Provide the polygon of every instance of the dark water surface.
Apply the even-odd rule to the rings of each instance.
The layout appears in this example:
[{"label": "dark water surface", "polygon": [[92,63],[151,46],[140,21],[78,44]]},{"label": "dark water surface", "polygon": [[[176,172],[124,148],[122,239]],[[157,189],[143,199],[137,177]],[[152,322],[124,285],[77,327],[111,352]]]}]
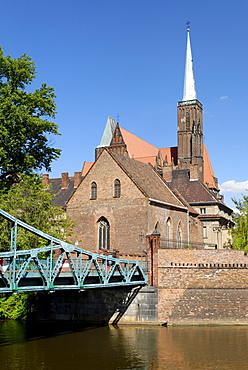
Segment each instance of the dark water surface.
[{"label": "dark water surface", "polygon": [[105,370],[126,369],[158,369],[181,370],[196,369],[202,370],[209,369],[235,369],[239,370],[248,369],[248,327],[238,326],[212,327],[199,327],[195,326],[177,327],[130,326],[90,328],[81,328],[75,325],[34,324],[30,325],[18,322],[0,322],[0,369],[39,369],[52,370],[67,369],[71,370],[82,369],[101,369]]}]

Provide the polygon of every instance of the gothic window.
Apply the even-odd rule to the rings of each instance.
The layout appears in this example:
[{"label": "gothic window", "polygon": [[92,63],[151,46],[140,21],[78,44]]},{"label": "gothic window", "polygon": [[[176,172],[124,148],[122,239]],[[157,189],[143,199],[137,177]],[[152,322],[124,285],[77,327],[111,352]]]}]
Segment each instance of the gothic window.
[{"label": "gothic window", "polygon": [[119,198],[121,194],[121,185],[120,180],[116,179],[114,182],[114,196],[115,198]]},{"label": "gothic window", "polygon": [[177,236],[177,246],[178,248],[182,248],[182,236],[181,227],[182,226],[178,225]]},{"label": "gothic window", "polygon": [[100,251],[102,248],[110,250],[110,228],[109,223],[107,219],[103,217],[101,217],[98,222],[98,247]]},{"label": "gothic window", "polygon": [[166,247],[169,248],[170,240],[170,219],[169,217],[166,223]]},{"label": "gothic window", "polygon": [[92,182],[91,187],[91,199],[97,199],[97,186],[96,182]]}]

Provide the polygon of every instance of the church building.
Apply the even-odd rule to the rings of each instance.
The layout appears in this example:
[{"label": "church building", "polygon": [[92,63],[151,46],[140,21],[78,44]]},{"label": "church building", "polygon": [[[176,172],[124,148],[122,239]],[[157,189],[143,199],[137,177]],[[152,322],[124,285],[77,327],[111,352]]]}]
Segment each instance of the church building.
[{"label": "church building", "polygon": [[226,206],[218,188],[218,181],[214,174],[206,147],[203,142],[203,106],[197,99],[194,76],[190,38],[190,31],[188,27],[183,99],[177,104],[178,120],[177,136],[178,140],[177,147],[157,148],[124,129],[110,117],[108,117],[103,136],[95,152],[95,161],[91,163],[84,163],[82,171],[74,173],[74,177],[69,177],[67,172],[62,174],[62,179],[49,179],[49,175],[43,175],[43,183],[50,184],[55,195],[55,203],[65,208],[68,215],[75,223],[73,239],[84,249],[95,251],[106,250],[113,252],[117,250],[126,253],[142,253],[147,250],[147,236],[159,234],[161,246],[171,248],[193,247],[221,249],[230,245],[229,227],[234,224],[231,219],[232,210]]}]

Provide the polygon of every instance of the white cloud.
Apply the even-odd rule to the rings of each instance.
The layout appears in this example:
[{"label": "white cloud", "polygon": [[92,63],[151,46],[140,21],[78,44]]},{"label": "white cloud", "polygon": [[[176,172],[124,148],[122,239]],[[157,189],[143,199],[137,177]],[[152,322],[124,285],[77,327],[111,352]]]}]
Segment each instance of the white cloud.
[{"label": "white cloud", "polygon": [[228,96],[224,96],[220,97],[220,100],[224,100],[228,99]]},{"label": "white cloud", "polygon": [[243,182],[238,182],[234,180],[230,180],[221,184],[220,187],[221,193],[235,193],[235,194],[248,192],[248,180],[247,180]]}]

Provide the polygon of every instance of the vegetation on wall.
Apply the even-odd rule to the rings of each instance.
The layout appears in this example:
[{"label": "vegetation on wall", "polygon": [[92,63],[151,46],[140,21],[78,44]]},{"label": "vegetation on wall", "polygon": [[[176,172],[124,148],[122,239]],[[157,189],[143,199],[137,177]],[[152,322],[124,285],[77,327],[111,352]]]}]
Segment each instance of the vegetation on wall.
[{"label": "vegetation on wall", "polygon": [[238,211],[238,212],[234,213],[233,218],[235,225],[231,232],[233,241],[232,241],[234,250],[235,249],[240,249],[244,250],[247,255],[248,251],[248,197],[247,195],[243,195],[242,199],[238,200],[234,198],[235,199],[232,199]]}]

